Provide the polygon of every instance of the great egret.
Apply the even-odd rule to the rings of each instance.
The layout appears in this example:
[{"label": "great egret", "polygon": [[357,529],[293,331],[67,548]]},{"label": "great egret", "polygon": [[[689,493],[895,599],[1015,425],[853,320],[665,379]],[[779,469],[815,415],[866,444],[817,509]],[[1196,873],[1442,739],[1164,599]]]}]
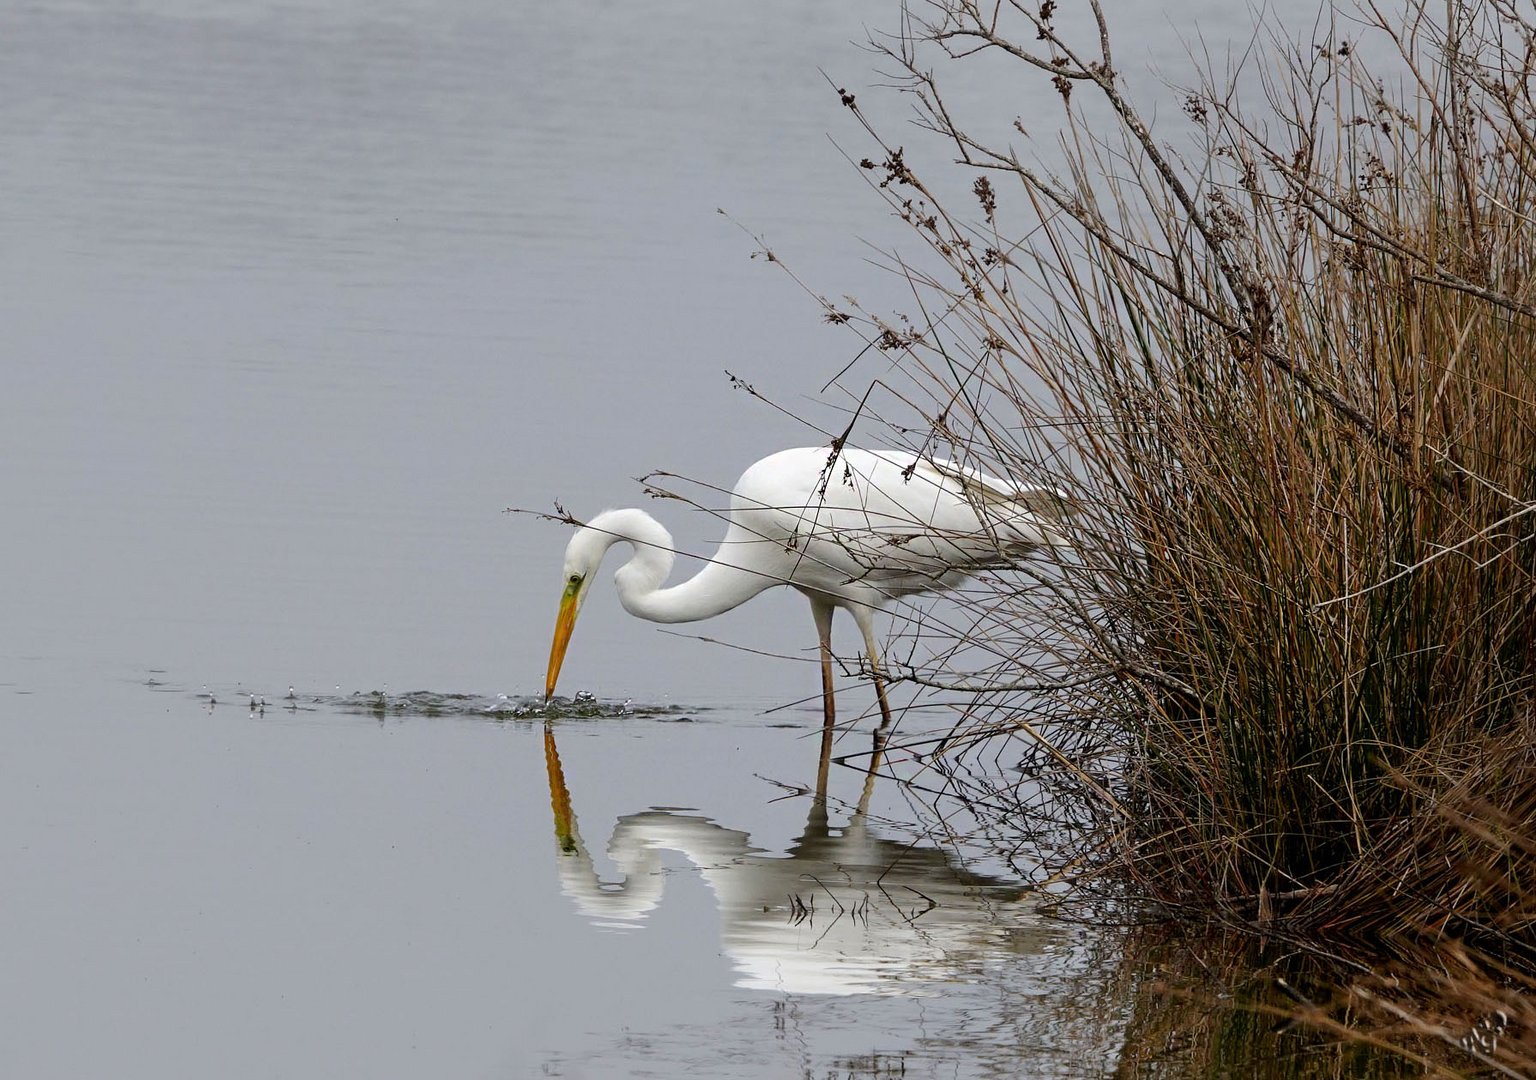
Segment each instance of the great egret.
[{"label": "great egret", "polygon": [[903,452],[817,447],[784,450],[756,462],[743,473],[732,493],[727,532],[717,552],[694,577],[664,589],[675,556],[671,534],[650,515],[639,509],[608,510],[596,516],[570,539],[564,558],[564,584],[547,672],[546,702],[552,697],[576,618],[606,551],[617,542],[629,542],[635,553],[614,575],[621,605],[634,616],[661,623],[696,622],[726,612],[771,587],[790,584],[809,599],[818,635],[823,685],[824,741],[828,746],[835,720],[831,639],[832,612],[840,606],[852,615],[862,633],[884,723],[891,716],[881,677],[872,614],[888,601],[914,593],[955,587],[980,568],[1003,565],[1039,547],[1064,542],[1051,524],[1062,516],[1063,500],[1049,489],[1016,487],[1001,479],[960,465]]}]

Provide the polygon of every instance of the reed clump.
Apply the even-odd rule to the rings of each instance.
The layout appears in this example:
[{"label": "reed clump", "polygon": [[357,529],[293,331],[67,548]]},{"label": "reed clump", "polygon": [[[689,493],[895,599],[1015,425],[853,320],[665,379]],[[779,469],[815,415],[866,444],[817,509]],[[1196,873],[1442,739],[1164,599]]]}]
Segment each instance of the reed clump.
[{"label": "reed clump", "polygon": [[[929,252],[896,262],[919,302],[901,318],[828,303],[828,319],[856,326],[923,389],[909,441],[1026,482],[1051,481],[1072,499],[1075,557],[1025,590],[1001,576],[980,598],[971,640],[1001,658],[991,691],[1012,680],[1027,696],[967,695],[969,733],[1001,738],[1021,715],[1056,757],[1082,762],[1078,794],[1101,816],[1099,859],[1161,904],[1244,931],[1361,961],[1389,980],[1358,984],[1382,1020],[1442,1042],[1492,1009],[1513,1017],[1536,963],[1536,237],[1536,22],[1507,0],[1325,12],[1303,41],[1261,30],[1247,69],[1179,91],[1182,119],[1154,125],[1132,96],[1099,5],[1070,27],[1052,2],[991,5],[947,0],[916,11],[902,35],[881,45],[951,160],[930,172],[866,120],[879,151],[862,163]],[[1016,149],[1043,120],[988,134],[984,116],[971,129],[944,96],[946,71],[988,57],[1055,84],[1063,165],[1042,167]]]}]

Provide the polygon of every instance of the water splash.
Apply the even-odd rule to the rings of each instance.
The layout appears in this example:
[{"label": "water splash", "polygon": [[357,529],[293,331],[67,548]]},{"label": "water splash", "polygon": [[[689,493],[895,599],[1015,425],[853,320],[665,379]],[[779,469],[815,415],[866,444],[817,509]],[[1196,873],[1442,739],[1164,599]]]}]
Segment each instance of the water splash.
[{"label": "water splash", "polygon": [[341,711],[379,716],[448,717],[474,717],[509,720],[594,719],[634,717],[682,717],[700,710],[673,705],[638,703],[632,700],[604,700],[590,692],[580,691],[570,697],[556,697],[546,703],[542,697],[529,696],[523,697],[418,691],[398,693],[377,690],[343,695],[320,695],[312,698],[313,704]]},{"label": "water splash", "polygon": [[[253,716],[266,716],[269,710],[290,714],[325,711],[383,717],[450,717],[526,721],[643,717],[688,721],[707,709],[624,699],[603,699],[589,691],[580,691],[569,697],[558,696],[546,703],[542,696],[448,692],[422,690],[403,692],[382,689],[344,693],[339,686],[329,693],[309,692],[288,685],[285,693],[269,695],[240,683],[220,688],[205,685],[191,695],[212,710],[222,703],[248,707]],[[187,693],[188,687],[151,679],[145,683],[154,691]]]}]

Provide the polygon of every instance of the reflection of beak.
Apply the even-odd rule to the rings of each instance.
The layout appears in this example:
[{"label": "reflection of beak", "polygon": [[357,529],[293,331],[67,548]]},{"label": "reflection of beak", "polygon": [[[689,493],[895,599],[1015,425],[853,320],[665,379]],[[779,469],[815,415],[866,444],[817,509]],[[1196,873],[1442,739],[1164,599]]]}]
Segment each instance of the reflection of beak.
[{"label": "reflection of beak", "polygon": [[544,734],[545,752],[557,843],[561,852],[567,854],[577,853],[580,842],[576,829],[576,821],[572,809],[570,795],[565,782],[552,728],[546,723]]},{"label": "reflection of beak", "polygon": [[552,698],[562,663],[574,626],[578,607],[579,585],[573,584],[568,586],[562,599],[557,617],[548,668],[546,686],[546,703]]}]

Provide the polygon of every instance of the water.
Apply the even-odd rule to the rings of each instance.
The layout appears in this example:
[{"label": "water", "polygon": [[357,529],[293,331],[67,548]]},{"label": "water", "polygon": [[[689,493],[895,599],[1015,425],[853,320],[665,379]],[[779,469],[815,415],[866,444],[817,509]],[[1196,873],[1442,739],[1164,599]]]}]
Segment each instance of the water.
[{"label": "water", "polygon": [[[804,651],[813,640],[802,600],[771,594],[708,625],[710,643],[637,624],[595,588],[561,682],[642,706],[555,725],[573,819],[554,814],[543,726],[516,713],[541,688],[566,531],[502,509],[564,504],[577,514],[640,499],[632,478],[659,466],[726,484],[751,460],[845,422],[821,384],[858,352],[733,221],[765,238],[815,290],[873,300],[898,288],[865,263],[866,247],[901,236],[829,137],[866,152],[819,68],[885,119],[904,114],[856,40],[896,19],[893,4],[545,5],[144,0],[133,3],[10,4],[0,36],[0,492],[5,583],[0,618],[0,942],[0,1075],[36,1077],[497,1076],[1090,1075],[1113,1072],[1136,1001],[1108,938],[1046,917],[1012,877],[939,843],[898,789],[878,787],[861,814],[862,777],[836,769],[826,817],[810,797],[819,711],[797,704],[817,683]],[[1154,57],[1177,61],[1178,39],[1161,14],[1136,27]],[[702,550],[718,530],[706,514],[670,520],[684,548]],[[811,421],[797,422],[732,389],[726,368]],[[848,682],[847,716],[868,708],[868,690]],[[1191,13],[1220,36],[1221,9]]]}]

